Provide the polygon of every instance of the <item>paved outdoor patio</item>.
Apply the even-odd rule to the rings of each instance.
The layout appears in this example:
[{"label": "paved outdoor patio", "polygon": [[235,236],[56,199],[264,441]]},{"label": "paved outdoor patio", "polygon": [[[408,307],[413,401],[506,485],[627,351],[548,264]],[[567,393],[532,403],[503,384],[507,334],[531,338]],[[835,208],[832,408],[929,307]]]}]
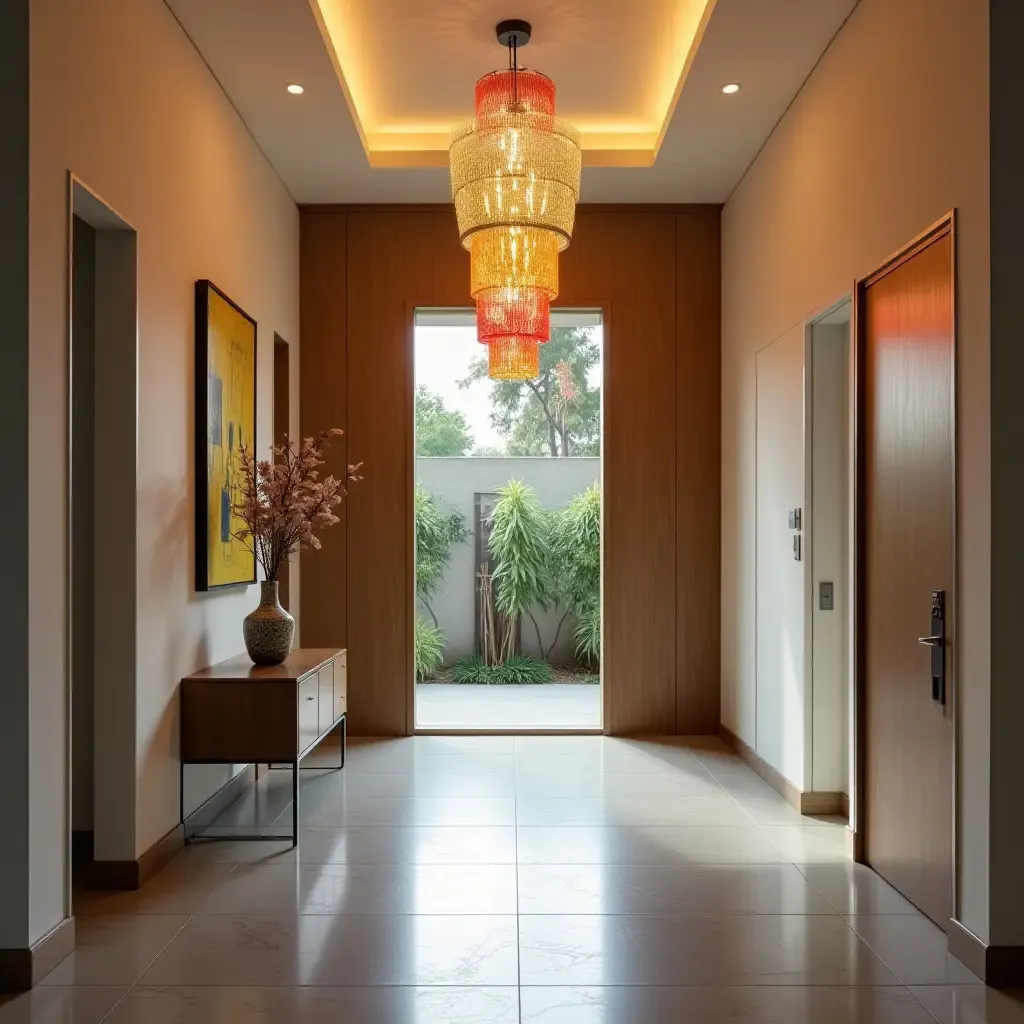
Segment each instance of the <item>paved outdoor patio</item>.
[{"label": "paved outdoor patio", "polygon": [[434,683],[416,684],[416,727],[422,729],[534,729],[541,728],[564,729],[595,729],[601,726],[600,685],[555,683],[539,685],[465,685]]}]

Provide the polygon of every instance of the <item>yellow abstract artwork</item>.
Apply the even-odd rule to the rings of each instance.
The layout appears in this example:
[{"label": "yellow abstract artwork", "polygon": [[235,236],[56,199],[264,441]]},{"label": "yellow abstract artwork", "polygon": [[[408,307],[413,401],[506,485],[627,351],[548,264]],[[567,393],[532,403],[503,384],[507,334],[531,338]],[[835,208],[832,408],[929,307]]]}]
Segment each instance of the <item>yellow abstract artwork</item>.
[{"label": "yellow abstract artwork", "polygon": [[242,443],[254,452],[255,428],[256,348],[256,322],[207,280],[196,284],[197,524],[196,551],[197,590],[255,583],[256,571],[254,554],[235,536],[244,524],[231,512],[240,495],[242,469],[239,450]]}]

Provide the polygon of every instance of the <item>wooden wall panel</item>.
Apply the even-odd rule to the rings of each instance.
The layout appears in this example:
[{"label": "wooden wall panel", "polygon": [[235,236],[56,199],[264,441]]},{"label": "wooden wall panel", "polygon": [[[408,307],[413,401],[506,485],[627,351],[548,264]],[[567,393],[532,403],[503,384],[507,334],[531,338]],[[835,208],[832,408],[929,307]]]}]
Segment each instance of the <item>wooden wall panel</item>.
[{"label": "wooden wall panel", "polygon": [[[611,734],[715,732],[718,722],[719,454],[718,207],[583,207],[579,210],[574,241],[562,258],[560,306],[601,307],[606,317],[604,474],[605,728]],[[355,734],[402,735],[412,731],[413,534],[412,321],[416,306],[470,306],[467,256],[458,243],[452,210],[444,207],[303,208],[302,415],[305,433],[319,417],[347,415],[348,458],[366,461],[365,480],[353,491],[347,507],[347,559],[328,549],[304,561],[302,577],[303,643],[348,643],[351,727]]]},{"label": "wooden wall panel", "polygon": [[352,461],[365,461],[364,480],[352,491],[349,503],[348,623],[349,709],[354,729],[364,735],[405,735],[413,730],[412,712],[414,583],[413,504],[413,319],[416,306],[468,305],[468,256],[459,244],[454,215],[447,211],[348,213],[348,411],[349,451]]},{"label": "wooden wall panel", "polygon": [[[343,213],[321,212],[302,214],[300,244],[300,331],[302,340],[299,355],[300,389],[300,431],[303,437],[312,436],[335,426],[348,431],[346,392],[347,369],[346,318],[346,217]],[[346,647],[347,507],[343,504],[338,510],[340,522],[322,534],[322,550],[301,555],[299,637],[304,647],[321,648]],[[324,469],[337,476],[346,470],[348,433],[333,443]]]},{"label": "wooden wall panel", "polygon": [[675,731],[680,735],[715,733],[720,719],[720,656],[721,504],[720,481],[721,450],[720,249],[720,216],[718,210],[692,210],[678,213],[676,219],[676,490],[677,494],[676,583],[677,698]]},{"label": "wooden wall panel", "polygon": [[605,728],[613,734],[674,733],[676,696],[675,580],[675,219],[671,213],[618,211],[580,210],[573,243],[562,257],[560,304],[570,306],[601,304],[605,311],[603,474],[603,679],[615,681],[604,688]]}]

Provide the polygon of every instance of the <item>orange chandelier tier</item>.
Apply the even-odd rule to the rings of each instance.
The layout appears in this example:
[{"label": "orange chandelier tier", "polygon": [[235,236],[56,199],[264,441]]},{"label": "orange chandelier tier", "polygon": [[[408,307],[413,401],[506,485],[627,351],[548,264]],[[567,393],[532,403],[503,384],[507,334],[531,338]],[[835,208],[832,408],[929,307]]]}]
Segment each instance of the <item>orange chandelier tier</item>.
[{"label": "orange chandelier tier", "polygon": [[462,245],[470,251],[470,289],[477,306],[478,341],[489,346],[489,375],[494,379],[526,380],[539,375],[539,346],[550,339],[550,304],[558,295],[558,254],[570,243],[579,191],[581,156],[579,136],[575,129],[555,116],[555,85],[545,74],[518,68],[517,48],[530,40],[530,25],[524,21],[506,21],[497,26],[498,41],[509,48],[509,69],[483,75],[475,87],[475,117],[454,129],[449,153],[453,197]]}]

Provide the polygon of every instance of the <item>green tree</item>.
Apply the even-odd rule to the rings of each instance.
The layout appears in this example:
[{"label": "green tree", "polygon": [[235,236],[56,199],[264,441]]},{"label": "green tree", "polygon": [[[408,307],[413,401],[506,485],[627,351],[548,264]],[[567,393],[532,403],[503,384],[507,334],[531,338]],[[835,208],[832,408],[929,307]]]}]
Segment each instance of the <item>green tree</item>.
[{"label": "green tree", "polygon": [[506,486],[495,489],[498,497],[488,519],[490,530],[488,546],[495,563],[493,575],[495,609],[505,616],[506,632],[498,652],[498,662],[503,663],[515,653],[516,620],[525,615],[532,620],[542,657],[545,653],[538,624],[533,612],[534,607],[546,609],[554,599],[550,575],[551,518],[541,506],[533,489],[520,481],[512,480]]},{"label": "green tree", "polygon": [[[506,442],[509,455],[546,456],[556,457],[598,455],[600,442],[600,386],[591,386],[587,376],[600,360],[600,343],[589,329],[580,327],[553,327],[549,343],[540,346],[540,374],[537,379],[525,381],[493,381],[491,421]],[[475,381],[488,379],[487,358],[483,355],[474,360],[467,377],[459,383],[466,388]]]},{"label": "green tree", "polygon": [[465,416],[461,412],[447,408],[442,397],[431,391],[424,385],[418,385],[415,395],[416,454],[420,456],[448,457],[465,456],[473,448],[474,440]]}]

